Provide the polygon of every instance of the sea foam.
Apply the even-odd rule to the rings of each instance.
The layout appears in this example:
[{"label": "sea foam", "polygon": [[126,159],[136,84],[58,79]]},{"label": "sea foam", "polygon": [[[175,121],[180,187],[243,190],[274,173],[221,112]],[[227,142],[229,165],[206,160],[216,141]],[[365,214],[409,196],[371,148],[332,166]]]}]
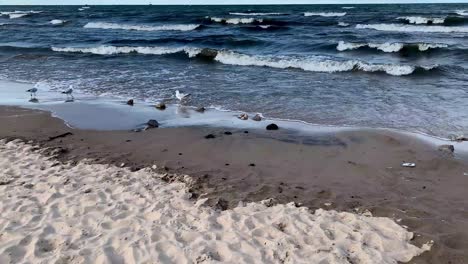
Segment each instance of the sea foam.
[{"label": "sea foam", "polygon": [[9,16],[10,19],[14,19],[24,17],[33,14],[41,13],[43,11],[14,11],[10,12],[0,12],[0,16]]},{"label": "sea foam", "polygon": [[365,47],[372,48],[386,52],[390,53],[395,52],[400,52],[403,48],[408,47],[416,47],[420,51],[426,51],[431,49],[446,48],[449,46],[445,44],[441,44],[421,43],[410,44],[402,43],[388,43],[390,42],[384,43],[352,43],[348,42],[340,41],[337,46],[337,50],[339,51],[354,50]]},{"label": "sea foam", "polygon": [[437,26],[424,26],[412,25],[390,24],[360,24],[356,25],[356,29],[372,29],[382,31],[408,32],[417,32],[438,33],[468,33],[468,27],[459,27]]},{"label": "sea foam", "polygon": [[285,15],[282,13],[246,13],[236,12],[232,12],[228,14],[231,14],[229,15],[246,16],[268,16]]},{"label": "sea foam", "polygon": [[445,18],[428,17],[412,16],[408,16],[406,17],[399,17],[396,19],[403,20],[404,20],[411,24],[442,24],[445,22]]},{"label": "sea foam", "polygon": [[117,29],[124,30],[147,31],[189,31],[197,29],[201,25],[195,24],[172,24],[155,26],[143,25],[133,25],[113,23],[99,22],[88,22],[83,28],[102,29]]},{"label": "sea foam", "polygon": [[310,12],[306,12],[305,11],[304,16],[308,17],[311,16],[331,17],[341,17],[346,15],[348,13],[344,12]]},{"label": "sea foam", "polygon": [[207,17],[205,18],[209,19],[214,22],[220,23],[233,24],[237,25],[238,24],[243,24],[262,23],[263,21],[263,19],[251,18],[229,18],[211,17]]}]

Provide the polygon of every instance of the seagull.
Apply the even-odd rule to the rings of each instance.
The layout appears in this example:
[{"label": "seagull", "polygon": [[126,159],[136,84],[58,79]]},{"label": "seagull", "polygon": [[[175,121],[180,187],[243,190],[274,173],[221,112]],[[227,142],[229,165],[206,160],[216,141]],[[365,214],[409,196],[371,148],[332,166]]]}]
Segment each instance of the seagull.
[{"label": "seagull", "polygon": [[179,90],[176,90],[175,94],[176,98],[180,101],[184,101],[185,100],[190,96],[192,95],[190,94],[181,93]]},{"label": "seagull", "polygon": [[35,87],[30,89],[29,89],[25,92],[29,92],[31,96],[31,98],[36,97],[36,92],[39,90]]},{"label": "seagull", "polygon": [[73,94],[72,96],[73,90],[73,89],[71,85],[70,85],[68,90],[64,91],[62,91],[62,94],[66,94],[68,98],[68,96],[71,96],[72,99],[74,99]]}]

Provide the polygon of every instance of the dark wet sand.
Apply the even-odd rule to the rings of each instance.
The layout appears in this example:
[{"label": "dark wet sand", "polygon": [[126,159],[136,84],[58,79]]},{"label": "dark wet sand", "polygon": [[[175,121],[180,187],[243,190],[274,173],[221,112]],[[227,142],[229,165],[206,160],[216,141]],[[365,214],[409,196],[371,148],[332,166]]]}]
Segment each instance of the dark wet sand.
[{"label": "dark wet sand", "polygon": [[[98,131],[71,129],[60,120],[52,117],[48,113],[11,107],[0,107],[0,138],[17,138],[34,141],[44,147],[63,148],[58,154],[58,159],[64,161],[76,161],[86,158],[98,163],[124,164],[134,169],[157,165],[159,170],[179,174],[187,174],[196,179],[191,190],[201,197],[208,197],[211,205],[216,205],[219,198],[227,201],[229,207],[236,206],[239,201],[257,201],[272,198],[281,203],[295,201],[311,208],[325,208],[349,211],[371,211],[374,215],[393,218],[416,234],[414,243],[419,245],[431,240],[435,242],[431,251],[413,259],[410,263],[468,263],[468,176],[463,175],[468,169],[466,161],[456,159],[412,137],[391,132],[363,131],[345,132],[304,137],[287,138],[274,131],[261,134],[230,130],[232,135],[223,134],[226,130],[218,128],[175,128],[153,129],[139,133],[128,131]],[[404,168],[399,165],[404,161],[417,163],[416,168]],[[49,139],[70,131],[73,135]],[[215,139],[205,139],[206,134],[216,135]]]}]

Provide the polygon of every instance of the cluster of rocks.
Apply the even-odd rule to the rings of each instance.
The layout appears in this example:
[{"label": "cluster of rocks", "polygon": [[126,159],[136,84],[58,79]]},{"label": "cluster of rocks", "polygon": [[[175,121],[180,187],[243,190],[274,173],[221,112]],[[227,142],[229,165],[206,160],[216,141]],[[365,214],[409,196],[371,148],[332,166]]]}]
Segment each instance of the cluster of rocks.
[{"label": "cluster of rocks", "polygon": [[[237,117],[240,119],[243,120],[248,120],[249,118],[248,114],[247,113],[243,113]],[[251,118],[252,120],[257,121],[261,121],[263,119],[261,115],[260,114],[256,114],[255,116]]]}]

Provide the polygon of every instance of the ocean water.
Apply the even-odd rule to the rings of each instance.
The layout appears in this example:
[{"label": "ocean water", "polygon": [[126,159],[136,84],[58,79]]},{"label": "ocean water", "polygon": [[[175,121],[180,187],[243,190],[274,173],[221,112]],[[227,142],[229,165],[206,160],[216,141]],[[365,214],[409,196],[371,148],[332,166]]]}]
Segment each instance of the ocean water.
[{"label": "ocean water", "polygon": [[345,126],[394,128],[445,137],[451,134],[468,133],[468,4],[421,5],[367,5],[205,6],[27,6],[0,6],[0,79],[33,82],[54,90],[61,90],[72,85],[75,89],[88,94],[128,99],[132,98],[149,103],[165,100],[171,102],[176,89],[192,94],[191,106],[208,106],[229,110],[263,113],[266,117],[299,120],[316,124]]}]

